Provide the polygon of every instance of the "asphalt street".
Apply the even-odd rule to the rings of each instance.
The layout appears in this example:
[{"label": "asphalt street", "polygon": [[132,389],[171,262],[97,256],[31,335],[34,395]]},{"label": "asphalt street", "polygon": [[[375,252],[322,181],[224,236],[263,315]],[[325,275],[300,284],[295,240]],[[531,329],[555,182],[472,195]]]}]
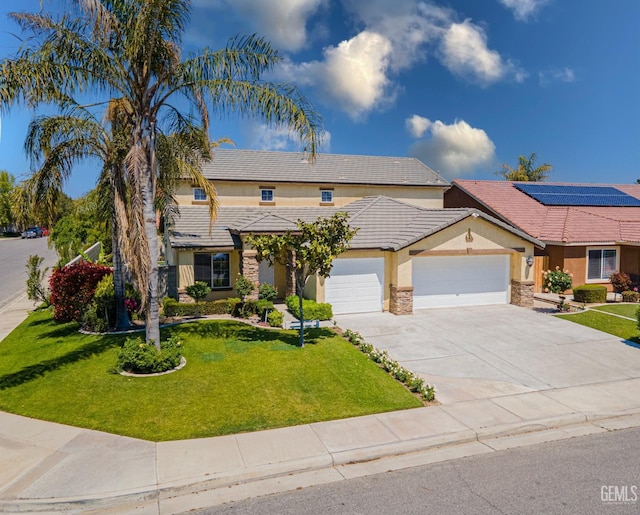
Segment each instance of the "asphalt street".
[{"label": "asphalt street", "polygon": [[640,513],[640,428],[635,428],[512,449],[318,486],[190,512],[201,515],[228,514],[240,515],[287,514],[417,514],[542,514],[625,514]]},{"label": "asphalt street", "polygon": [[58,260],[55,250],[47,248],[48,237],[31,239],[9,238],[0,238],[0,309],[8,304],[25,292],[27,273],[26,264],[30,255],[38,255],[45,258],[42,266],[52,268]]}]

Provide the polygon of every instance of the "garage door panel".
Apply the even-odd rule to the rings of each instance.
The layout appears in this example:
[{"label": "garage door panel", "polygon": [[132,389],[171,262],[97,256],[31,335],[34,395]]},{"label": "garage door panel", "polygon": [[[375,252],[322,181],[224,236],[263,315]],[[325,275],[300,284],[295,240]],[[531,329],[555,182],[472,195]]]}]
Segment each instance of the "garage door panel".
[{"label": "garage door panel", "polygon": [[423,308],[494,304],[504,304],[508,302],[509,264],[509,255],[490,255],[486,256],[433,256],[413,259],[414,308],[419,309]]},{"label": "garage door panel", "polygon": [[382,311],[382,288],[384,277],[384,258],[345,259],[334,260],[330,277],[325,280],[325,301],[332,304],[334,314]]}]

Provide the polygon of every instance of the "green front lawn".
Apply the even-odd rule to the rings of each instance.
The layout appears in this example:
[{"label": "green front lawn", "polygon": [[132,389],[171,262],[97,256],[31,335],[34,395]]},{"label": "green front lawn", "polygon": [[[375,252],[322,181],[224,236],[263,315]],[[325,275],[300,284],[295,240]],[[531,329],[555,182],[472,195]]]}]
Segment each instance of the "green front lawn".
[{"label": "green front lawn", "polygon": [[620,315],[631,318],[636,319],[637,315],[636,316],[637,311],[640,307],[640,305],[636,303],[621,303],[619,304],[615,304],[603,305],[591,308],[596,310],[615,314]]},{"label": "green front lawn", "polygon": [[353,346],[329,330],[311,330],[305,348],[296,347],[297,333],[290,331],[271,331],[232,321],[202,321],[163,329],[163,339],[170,335],[179,336],[188,365],[180,371],[157,377],[131,378],[108,372],[114,365],[123,336],[94,336],[78,334],[76,324],[56,324],[47,310],[33,313],[0,344],[0,410],[52,421],[155,441],[213,436],[335,419],[422,406],[420,401]]},{"label": "green front lawn", "polygon": [[593,309],[590,309],[580,313],[568,315],[558,315],[558,317],[611,334],[636,343],[640,343],[639,330],[635,321],[629,320],[615,316],[609,315],[604,312],[599,312]]}]

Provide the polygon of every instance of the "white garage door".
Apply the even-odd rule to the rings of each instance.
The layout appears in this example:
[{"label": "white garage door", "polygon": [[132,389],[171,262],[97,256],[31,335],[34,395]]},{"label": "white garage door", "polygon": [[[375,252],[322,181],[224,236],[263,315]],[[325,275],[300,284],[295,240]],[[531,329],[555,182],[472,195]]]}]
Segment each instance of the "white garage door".
[{"label": "white garage door", "polygon": [[414,309],[424,308],[460,306],[470,305],[503,304],[508,303],[508,293],[510,262],[508,255],[486,255],[482,256],[445,256],[417,257],[412,260],[412,275],[414,291]]},{"label": "white garage door", "polygon": [[330,277],[325,280],[325,302],[332,304],[334,314],[369,312],[377,312],[382,310],[384,271],[384,258],[370,258],[350,259],[344,258],[334,260]]}]

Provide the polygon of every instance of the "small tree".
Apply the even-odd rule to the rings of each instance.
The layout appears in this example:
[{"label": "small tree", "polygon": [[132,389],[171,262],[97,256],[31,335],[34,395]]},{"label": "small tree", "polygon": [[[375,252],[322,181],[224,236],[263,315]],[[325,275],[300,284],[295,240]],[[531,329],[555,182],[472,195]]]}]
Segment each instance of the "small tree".
[{"label": "small tree", "polygon": [[628,274],[622,272],[618,272],[613,274],[609,278],[614,290],[615,294],[620,294],[624,291],[628,291],[631,285],[631,280]]},{"label": "small tree", "polygon": [[193,298],[196,304],[196,317],[199,317],[199,303],[211,292],[211,288],[204,282],[200,281],[196,281],[194,284],[190,285],[185,288],[187,295]]},{"label": "small tree", "polygon": [[235,282],[235,288],[238,294],[241,298],[244,303],[247,296],[251,294],[255,291],[256,286],[244,275],[239,274]]},{"label": "small tree", "polygon": [[43,284],[48,268],[42,269],[40,268],[44,258],[37,255],[31,255],[29,258],[26,266],[28,275],[26,284],[27,290],[27,295],[28,299],[37,302],[42,302],[49,305],[49,293],[47,288]]},{"label": "small tree", "polygon": [[[308,223],[301,220],[297,222],[298,229],[294,231],[288,230],[282,235],[250,235],[246,242],[256,249],[258,261],[266,260],[272,265],[276,262],[293,267],[300,311],[299,345],[304,347],[304,315],[302,298],[304,287],[308,278],[313,275],[329,277],[333,260],[348,249],[349,243],[358,230],[349,227],[347,213],[337,213],[329,218],[319,218],[314,222]],[[293,253],[293,259],[289,263],[288,254]]]},{"label": "small tree", "polygon": [[566,310],[564,292],[568,289],[572,289],[572,274],[570,274],[568,270],[561,270],[557,265],[554,270],[548,270],[543,273],[543,282],[542,287],[544,292],[548,293],[549,292],[559,294],[560,298],[560,303],[558,309],[562,311]]}]

